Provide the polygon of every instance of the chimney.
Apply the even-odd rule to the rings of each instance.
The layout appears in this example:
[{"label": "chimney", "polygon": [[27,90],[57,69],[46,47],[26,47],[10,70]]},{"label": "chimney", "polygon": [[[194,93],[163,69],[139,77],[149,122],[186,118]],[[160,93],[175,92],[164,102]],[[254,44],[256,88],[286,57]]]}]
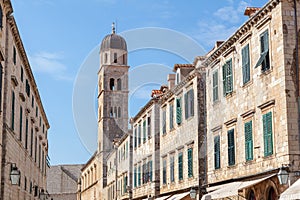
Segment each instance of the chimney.
[{"label": "chimney", "polygon": [[260,8],[256,7],[247,7],[245,10],[244,14],[245,16],[249,16],[249,18],[253,16],[256,12],[260,10]]},{"label": "chimney", "polygon": [[168,77],[168,87],[170,91],[175,85],[175,74],[169,74]]}]

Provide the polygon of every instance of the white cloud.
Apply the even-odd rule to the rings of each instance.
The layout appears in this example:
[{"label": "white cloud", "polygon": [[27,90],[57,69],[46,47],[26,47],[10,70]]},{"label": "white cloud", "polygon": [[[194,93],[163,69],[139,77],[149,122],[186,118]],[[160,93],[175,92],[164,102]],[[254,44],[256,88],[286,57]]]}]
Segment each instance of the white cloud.
[{"label": "white cloud", "polygon": [[34,56],[29,56],[29,59],[31,63],[33,70],[33,71],[38,72],[45,73],[50,75],[56,79],[63,80],[73,80],[72,76],[67,75],[67,67],[62,63],[63,55],[62,53],[53,53],[45,52],[41,52],[33,55]]},{"label": "white cloud", "polygon": [[242,16],[243,18],[243,13],[246,7],[250,5],[248,3],[244,1],[240,1],[237,7],[231,6],[226,6],[219,9],[216,12],[215,11],[213,15],[219,18],[220,20],[232,23],[233,24],[238,23],[241,19]]}]

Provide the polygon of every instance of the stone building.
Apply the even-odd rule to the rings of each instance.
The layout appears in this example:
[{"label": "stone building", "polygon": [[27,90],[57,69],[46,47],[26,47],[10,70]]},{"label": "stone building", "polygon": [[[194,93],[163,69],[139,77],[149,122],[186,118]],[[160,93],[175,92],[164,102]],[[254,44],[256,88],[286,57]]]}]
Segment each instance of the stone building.
[{"label": "stone building", "polygon": [[[48,147],[47,132],[50,126],[42,104],[38,89],[20,36],[20,34],[13,15],[13,9],[10,0],[2,0],[0,3],[0,100],[0,132],[2,133],[0,137],[0,156],[1,160],[0,173],[1,178],[0,199],[4,200],[13,199],[38,199],[39,195],[46,193],[46,180],[48,164]],[[20,176],[20,180],[18,185],[12,185],[10,178],[10,173],[16,170]]]},{"label": "stone building", "polygon": [[299,25],[299,10],[300,6],[298,1],[287,1],[271,0],[262,8],[247,8],[245,14],[250,16],[249,20],[244,23],[229,39],[215,47],[207,56],[206,61],[198,61],[198,66],[207,66],[206,80],[207,118],[207,180],[206,184],[208,193],[201,199],[223,199],[227,198],[236,199],[277,199],[288,186],[279,184],[278,174],[280,169],[286,170],[289,174],[289,180],[292,185],[299,177],[295,176],[300,169],[299,132],[299,70],[298,47],[299,29],[296,22],[297,20]]},{"label": "stone building", "polygon": [[[94,156],[88,162],[83,169],[81,176],[81,187],[80,189],[81,199],[91,199],[90,195],[96,193],[92,196],[96,199],[105,199],[104,189],[107,185],[107,160],[108,156],[114,148],[114,143],[115,139],[121,138],[128,133],[128,72],[129,66],[127,66],[127,45],[125,39],[115,33],[115,29],[113,25],[112,33],[106,36],[102,41],[100,49],[100,68],[98,74],[98,148]],[[86,180],[85,175],[95,162],[97,165],[97,176],[95,182],[91,184],[91,179]]]},{"label": "stone building", "polygon": [[199,71],[195,69],[194,65],[190,64],[176,64],[174,67],[175,77],[169,76],[169,86],[167,90],[160,99],[160,192],[161,196],[172,195],[172,199],[190,199],[190,189],[198,190],[198,184],[202,185],[204,177],[205,164],[204,160],[205,156],[202,145],[205,140],[204,114],[204,82]]},{"label": "stone building", "polygon": [[51,166],[48,171],[47,182],[47,190],[50,196],[50,198],[48,199],[55,200],[76,200],[77,198],[77,182],[81,172],[81,167],[82,169],[83,165],[58,165],[54,166]]},{"label": "stone building", "polygon": [[132,191],[133,195],[133,199],[142,199],[147,198],[154,197],[159,195],[159,173],[160,169],[159,150],[159,106],[159,96],[161,96],[162,92],[161,90],[154,90],[152,93],[152,99],[138,112],[136,116],[132,118],[133,139],[132,168],[133,166],[132,173],[133,171],[132,180],[133,189]]}]

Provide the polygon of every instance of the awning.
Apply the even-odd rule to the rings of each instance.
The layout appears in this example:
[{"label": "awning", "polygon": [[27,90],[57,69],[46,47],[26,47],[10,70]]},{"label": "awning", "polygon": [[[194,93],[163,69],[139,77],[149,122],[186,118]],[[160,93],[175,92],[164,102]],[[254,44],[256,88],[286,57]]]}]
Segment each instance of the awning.
[{"label": "awning", "polygon": [[164,200],[170,197],[170,195],[166,195],[168,196],[164,196],[157,198],[154,199],[156,200]]},{"label": "awning", "polygon": [[299,179],[293,184],[285,191],[280,195],[280,200],[287,200],[300,199],[300,179]]},{"label": "awning", "polygon": [[222,185],[218,187],[217,188],[216,190],[207,194],[203,196],[201,200],[219,199],[222,198],[237,196],[240,189],[241,190],[257,184],[272,177],[276,175],[277,174],[272,174],[272,175],[262,178],[254,180],[248,181],[242,181],[234,182]]},{"label": "awning", "polygon": [[190,194],[190,192],[184,192],[186,193],[182,193],[180,194],[174,195],[167,199],[168,200],[180,200]]}]

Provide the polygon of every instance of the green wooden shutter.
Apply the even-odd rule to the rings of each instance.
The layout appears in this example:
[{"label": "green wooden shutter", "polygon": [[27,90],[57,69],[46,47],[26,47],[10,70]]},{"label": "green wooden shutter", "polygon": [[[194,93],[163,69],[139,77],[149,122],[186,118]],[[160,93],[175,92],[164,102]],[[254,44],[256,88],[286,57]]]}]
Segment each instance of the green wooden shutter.
[{"label": "green wooden shutter", "polygon": [[226,76],[227,68],[227,64],[224,64],[222,67],[223,82],[223,95],[226,96],[227,92],[227,88],[226,79],[227,81]]},{"label": "green wooden shutter", "polygon": [[219,169],[220,167],[220,136],[215,136],[214,139],[214,157],[215,169]]},{"label": "green wooden shutter", "polygon": [[164,158],[163,163],[163,184],[166,184],[166,172],[167,174],[166,169],[166,161]]},{"label": "green wooden shutter", "polygon": [[190,108],[190,116],[188,117],[193,116],[194,116],[194,91],[192,88],[189,92],[190,96],[189,94],[190,100],[189,98],[190,102],[190,106],[189,104]]},{"label": "green wooden shutter", "polygon": [[273,145],[272,122],[272,112],[269,112],[263,115],[263,123],[264,141],[264,155],[267,156],[272,155],[273,153]]},{"label": "green wooden shutter", "polygon": [[226,80],[227,84],[226,82],[227,86],[226,85],[227,92],[226,90],[227,94],[232,92],[233,90],[233,80],[232,65],[232,59],[228,60],[230,61],[227,61],[226,79],[228,80]]},{"label": "green wooden shutter", "polygon": [[145,143],[147,138],[146,133],[146,120],[144,120],[143,123],[143,142]]},{"label": "green wooden shutter", "polygon": [[232,129],[228,131],[228,164],[230,165],[234,165],[235,163],[235,151],[234,136],[234,129]]},{"label": "green wooden shutter", "polygon": [[213,101],[219,100],[218,99],[218,71],[215,71],[213,74]]},{"label": "green wooden shutter", "polygon": [[170,121],[169,126],[170,129],[173,129],[173,112],[174,108],[173,105],[173,101],[169,106],[169,117]]},{"label": "green wooden shutter", "polygon": [[178,156],[178,174],[179,180],[183,180],[183,154],[181,151]]},{"label": "green wooden shutter", "polygon": [[142,185],[141,184],[141,167],[139,164],[138,171],[138,186]]},{"label": "green wooden shutter", "polygon": [[245,135],[245,153],[246,161],[253,160],[253,146],[252,129],[252,121],[248,121],[250,122],[245,123],[244,127]]},{"label": "green wooden shutter", "polygon": [[250,79],[250,66],[249,49],[249,44],[247,44],[242,50],[242,63],[243,79],[243,84],[247,83]]},{"label": "green wooden shutter", "polygon": [[190,148],[188,150],[188,177],[192,177],[193,175],[193,150],[194,149]]},{"label": "green wooden shutter", "polygon": [[177,98],[176,101],[176,122],[179,126],[181,124],[182,120],[182,111],[181,102],[181,98]]},{"label": "green wooden shutter", "polygon": [[171,156],[170,159],[170,181],[173,182],[175,181],[174,172],[174,156]]},{"label": "green wooden shutter", "polygon": [[184,98],[185,112],[185,119],[189,118],[188,117],[188,106],[189,108],[188,103],[188,93],[186,93],[184,94]]},{"label": "green wooden shutter", "polygon": [[135,165],[134,170],[134,187],[137,187],[137,168]]},{"label": "green wooden shutter", "polygon": [[149,170],[149,180],[152,181],[153,180],[152,176],[153,178],[153,170],[152,161],[153,160],[149,161],[149,168],[148,166]]}]

